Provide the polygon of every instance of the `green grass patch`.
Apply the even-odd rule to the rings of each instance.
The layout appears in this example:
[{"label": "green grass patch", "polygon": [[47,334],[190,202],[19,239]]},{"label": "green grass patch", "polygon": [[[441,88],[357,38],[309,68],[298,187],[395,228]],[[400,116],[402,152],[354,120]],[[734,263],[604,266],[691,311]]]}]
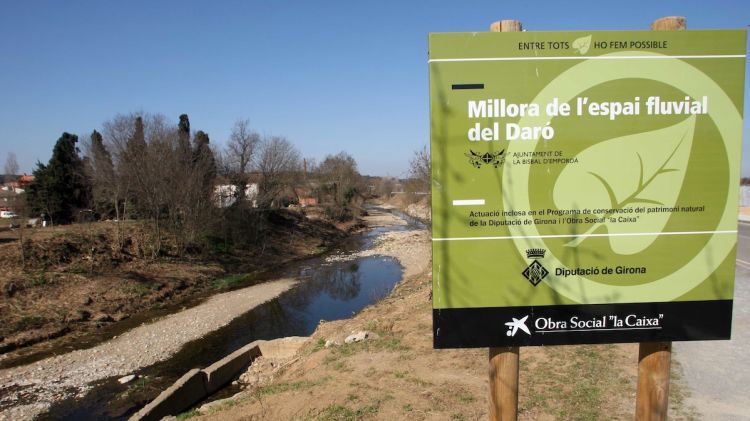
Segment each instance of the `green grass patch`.
[{"label": "green grass patch", "polygon": [[318,421],[355,421],[359,419],[359,415],[358,412],[346,406],[338,404],[334,404],[325,408],[322,412],[317,418]]},{"label": "green grass patch", "polygon": [[198,409],[194,409],[180,414],[179,413],[176,417],[177,420],[184,420],[199,416],[202,414],[196,410]]},{"label": "green grass patch", "polygon": [[31,279],[31,285],[35,287],[40,286],[46,285],[47,281],[43,273]]},{"label": "green grass patch", "polygon": [[90,272],[90,266],[86,264],[82,263],[77,263],[69,266],[68,271],[69,273],[78,274],[86,274]]},{"label": "green grass patch", "polygon": [[34,329],[42,327],[46,321],[43,317],[32,315],[34,316],[25,316],[20,319],[15,323],[14,330],[17,331],[21,331],[30,329]]},{"label": "green grass patch", "polygon": [[467,404],[476,401],[476,397],[468,391],[460,390],[454,395],[459,402]]},{"label": "green grass patch", "polygon": [[333,404],[325,408],[315,419],[319,421],[357,421],[368,415],[373,415],[378,413],[380,408],[380,401],[376,401],[371,404],[360,408],[351,408],[345,405],[337,404]]},{"label": "green grass patch", "polygon": [[321,338],[322,339],[318,339],[314,346],[310,349],[310,352],[311,354],[319,351],[325,348],[325,340]]},{"label": "green grass patch", "polygon": [[226,277],[214,280],[212,284],[213,288],[219,290],[229,290],[245,286],[252,283],[257,280],[257,273],[252,273],[238,274],[230,275]]},{"label": "green grass patch", "polygon": [[345,361],[339,359],[333,358],[329,355],[325,360],[324,358],[324,363],[328,365],[333,369],[342,372],[350,372],[354,370],[347,365]]},{"label": "green grass patch", "polygon": [[133,381],[128,387],[125,391],[118,395],[118,399],[125,399],[132,395],[141,393],[145,391],[149,385],[153,382],[154,378],[150,376],[142,376]]},{"label": "green grass patch", "polygon": [[415,377],[407,377],[407,381],[408,381],[417,385],[421,387],[425,387],[434,386],[434,383]]},{"label": "green grass patch", "polygon": [[313,250],[313,254],[315,255],[319,255],[325,253],[327,250],[328,252],[328,247],[322,246],[318,246]]},{"label": "green grass patch", "polygon": [[339,345],[331,348],[331,352],[324,360],[327,364],[339,359],[348,357],[360,352],[387,351],[405,353],[411,349],[402,343],[400,338],[394,336],[388,333],[378,334],[377,338],[346,344]]},{"label": "green grass patch", "polygon": [[349,393],[347,396],[346,401],[349,402],[357,401],[359,400],[359,396],[358,395],[353,393]]},{"label": "green grass patch", "polygon": [[138,282],[134,282],[125,289],[127,293],[139,296],[139,297],[143,297],[150,294],[158,288],[158,284],[154,283]]},{"label": "green grass patch", "polygon": [[262,395],[270,395],[287,392],[288,391],[296,391],[307,390],[323,384],[330,380],[330,376],[327,376],[313,381],[305,380],[296,382],[273,384],[260,388],[258,392]]}]

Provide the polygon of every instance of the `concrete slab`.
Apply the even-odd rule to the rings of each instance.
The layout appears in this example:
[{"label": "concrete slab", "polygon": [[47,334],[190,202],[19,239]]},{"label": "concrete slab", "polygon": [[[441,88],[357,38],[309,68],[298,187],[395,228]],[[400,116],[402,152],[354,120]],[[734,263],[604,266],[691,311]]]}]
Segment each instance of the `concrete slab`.
[{"label": "concrete slab", "polygon": [[261,355],[261,351],[260,344],[266,341],[254,341],[211,365],[203,370],[206,377],[206,390],[209,395],[213,393],[234,379],[242,369],[250,365],[253,360]]},{"label": "concrete slab", "polygon": [[201,370],[196,368],[191,370],[180,378],[170,387],[164,391],[154,400],[131,417],[129,421],[154,421],[159,420],[166,416],[177,414],[189,408],[198,402],[204,399],[207,394],[205,386],[205,374]]},{"label": "concrete slab", "polygon": [[293,357],[299,349],[309,338],[305,337],[289,337],[268,341],[261,340],[250,343],[202,370],[196,368],[188,372],[154,400],[131,417],[129,421],[142,421],[159,420],[165,416],[174,415],[186,410],[215,392],[233,380],[259,356],[278,359],[288,359]]},{"label": "concrete slab", "polygon": [[277,339],[263,342],[259,344],[262,356],[266,358],[277,359],[289,359],[293,357],[304,343],[308,341],[309,337],[285,337]]}]

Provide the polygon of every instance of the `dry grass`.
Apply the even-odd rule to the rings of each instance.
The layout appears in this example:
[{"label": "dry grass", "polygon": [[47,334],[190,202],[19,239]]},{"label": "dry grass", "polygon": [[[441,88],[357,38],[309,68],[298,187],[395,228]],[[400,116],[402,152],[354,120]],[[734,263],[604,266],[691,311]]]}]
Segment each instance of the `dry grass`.
[{"label": "dry grass", "polygon": [[[427,274],[405,280],[386,300],[368,308],[352,319],[322,324],[301,352],[301,357],[287,368],[272,384],[247,392],[241,397],[201,417],[214,420],[360,420],[364,419],[455,420],[484,420],[487,416],[487,349],[432,350],[430,290],[432,282]],[[520,420],[632,420],[634,411],[637,344],[617,345],[538,347],[521,348],[519,415]],[[343,344],[343,337],[362,328],[377,333],[378,338],[355,344]],[[328,348],[323,347],[325,340],[334,340],[342,344]],[[275,390],[272,394],[262,392],[268,388]],[[195,410],[190,416],[201,416]]]}]

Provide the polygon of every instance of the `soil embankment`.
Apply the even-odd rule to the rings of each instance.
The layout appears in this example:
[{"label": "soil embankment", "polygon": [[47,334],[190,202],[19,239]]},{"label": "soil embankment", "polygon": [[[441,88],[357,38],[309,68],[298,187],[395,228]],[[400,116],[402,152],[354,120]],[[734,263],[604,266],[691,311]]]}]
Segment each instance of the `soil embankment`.
[{"label": "soil embankment", "polygon": [[[25,231],[25,269],[21,264],[21,248],[15,233],[3,232],[0,241],[0,367],[7,367],[32,361],[50,352],[75,349],[78,344],[92,345],[98,340],[91,337],[107,336],[107,331],[117,332],[111,325],[149,310],[187,304],[194,299],[255,283],[263,271],[289,261],[320,253],[345,238],[346,232],[325,221],[306,218],[299,212],[282,210],[270,215],[256,241],[239,247],[228,247],[219,239],[215,239],[197,252],[176,254],[173,240],[165,236],[162,255],[154,259],[148,249],[153,242],[151,227],[141,222],[129,221],[120,223],[106,222],[29,230]],[[62,336],[66,338],[49,341]]]}]

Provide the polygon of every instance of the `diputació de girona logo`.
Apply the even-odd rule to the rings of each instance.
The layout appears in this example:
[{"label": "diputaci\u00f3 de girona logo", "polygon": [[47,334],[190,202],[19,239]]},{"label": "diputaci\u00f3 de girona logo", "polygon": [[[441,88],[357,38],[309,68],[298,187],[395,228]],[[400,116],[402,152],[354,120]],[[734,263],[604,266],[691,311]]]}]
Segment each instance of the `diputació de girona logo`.
[{"label": "diputaci\u00f3 de girona logo", "polygon": [[[742,118],[735,104],[720,85],[702,71],[683,60],[656,53],[637,51],[624,51],[599,56],[606,59],[586,60],[567,69],[548,84],[534,99],[533,103],[546,104],[555,99],[561,103],[570,101],[580,94],[603,84],[624,80],[641,80],[669,86],[692,98],[709,97],[711,105],[707,113],[721,138],[714,146],[716,153],[722,153],[726,168],[715,188],[726,194],[726,200],[716,206],[723,206],[712,221],[699,229],[709,233],[700,238],[704,243],[693,256],[684,256],[685,262],[664,275],[637,286],[605,284],[582,276],[575,283],[548,276],[544,282],[563,296],[580,303],[614,303],[637,302],[645,297],[652,301],[670,301],[687,293],[713,274],[733,250],[735,242],[733,237],[718,232],[736,230],[736,181],[739,176],[739,161]],[[625,211],[640,206],[656,206],[667,208],[675,205],[684,188],[696,129],[696,116],[688,116],[675,124],[655,130],[602,140],[580,151],[577,156],[581,164],[564,166],[551,188],[555,207],[559,209],[578,209],[596,207]],[[604,260],[635,255],[649,249],[663,231],[673,212],[661,212],[642,216],[638,223],[639,230],[647,235],[626,235],[627,224],[615,224],[606,219],[591,225],[589,229],[568,241],[563,252],[575,254],[603,252],[585,248],[593,231],[609,233],[607,240],[613,254],[600,256]],[[530,192],[533,188],[530,166],[503,166],[503,187],[505,209],[536,209],[531,205]],[[567,267],[555,254],[560,251],[549,247],[536,225],[509,226],[510,234],[520,255],[528,248],[545,248],[549,250],[546,264],[555,267]],[[541,140],[508,143],[506,155],[535,151]],[[547,123],[547,116],[521,118],[519,124],[525,126],[541,126]],[[637,65],[627,61],[636,58]],[[583,186],[584,175],[587,185]]]},{"label": "diputaci\u00f3 de girona logo", "polygon": [[540,263],[540,259],[544,258],[546,251],[545,249],[538,248],[526,249],[527,258],[533,259],[532,263],[521,273],[533,286],[537,286],[549,273],[545,267]]}]

